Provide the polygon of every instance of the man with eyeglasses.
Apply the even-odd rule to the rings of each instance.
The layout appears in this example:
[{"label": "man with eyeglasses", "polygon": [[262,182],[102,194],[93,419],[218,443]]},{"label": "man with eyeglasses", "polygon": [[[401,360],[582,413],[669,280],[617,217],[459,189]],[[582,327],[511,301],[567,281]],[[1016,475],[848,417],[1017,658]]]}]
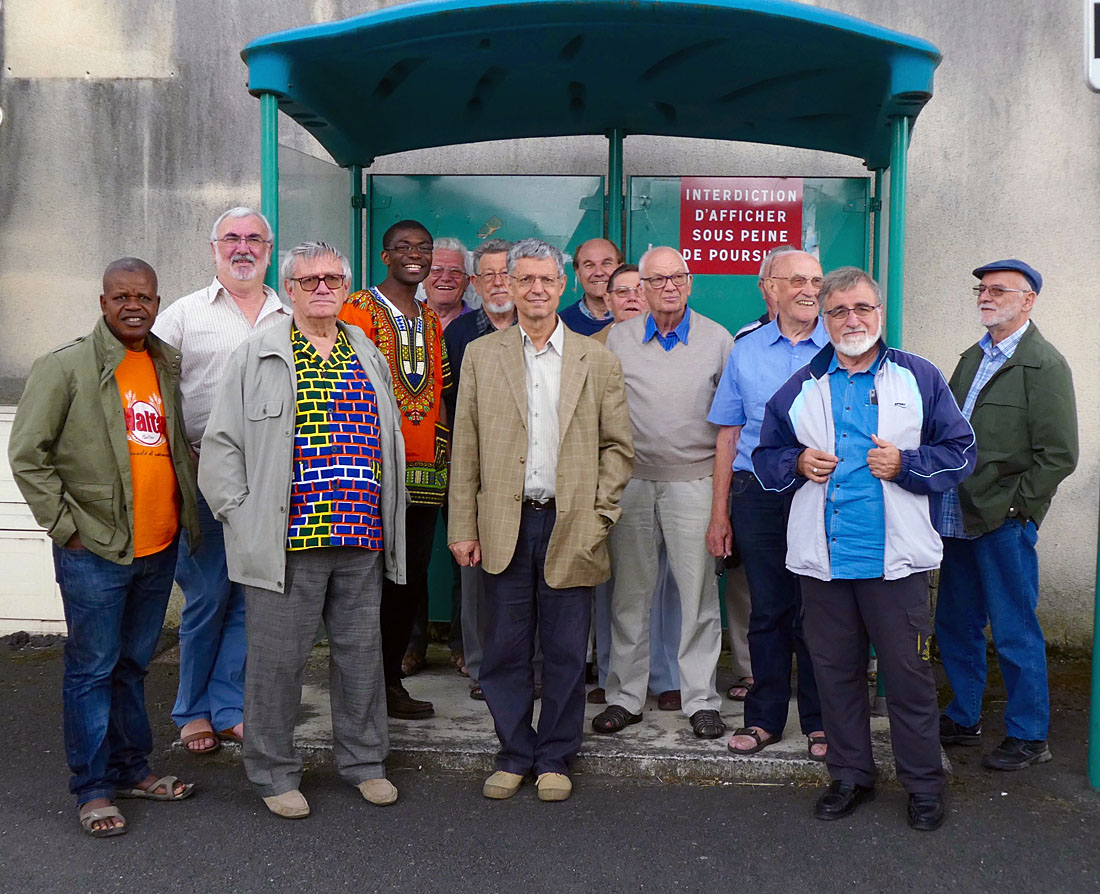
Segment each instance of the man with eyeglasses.
[{"label": "man with eyeglasses", "polygon": [[[271,257],[273,234],[266,217],[249,207],[234,207],[221,214],[213,225],[210,241],[216,276],[209,285],[175,301],[158,316],[153,332],[182,353],[181,381],[184,421],[192,448],[198,453],[217,386],[233,351],[249,337],[285,322],[290,316],[276,292],[263,284]],[[221,740],[242,741],[245,662],[245,610],[243,589],[228,578],[222,525],[215,520],[201,491],[197,499],[202,541],[192,553],[189,532],[183,531],[175,577],[186,599],[180,618],[180,683],[172,715],[181,732],[181,741],[192,754],[208,754],[219,749]]]},{"label": "man with eyeglasses", "polygon": [[[513,797],[530,771],[536,775],[538,796],[541,801],[565,801],[573,792],[567,769],[580,747],[584,717],[584,681],[592,587],[610,577],[605,537],[620,515],[618,500],[630,475],[633,451],[620,363],[605,347],[566,329],[556,311],[565,285],[564,257],[559,249],[534,238],[513,244],[506,258],[519,324],[478,339],[467,348],[457,410],[448,542],[459,566],[484,566],[487,610],[483,619],[483,657],[480,680],[500,743],[495,771],[483,784],[483,795],[494,800]],[[532,663],[536,629],[544,655],[542,699],[537,729],[533,728],[534,682]]]},{"label": "man with eyeglasses", "polygon": [[818,820],[842,819],[873,796],[876,771],[870,735],[870,705],[866,671],[871,641],[887,683],[891,738],[898,779],[908,793],[907,820],[912,829],[931,832],[943,824],[945,778],[938,739],[936,687],[929,659],[931,627],[927,573],[939,565],[943,547],[929,515],[929,496],[955,487],[971,473],[976,455],[973,435],[937,368],[924,358],[888,347],[882,342],[883,312],[879,285],[860,268],[842,267],[826,276],[819,292],[830,344],[785,383],[767,404],[753,467],[765,487],[791,495],[785,562],[801,582],[805,637],[813,658],[828,744],[826,762],[832,782],[813,807]]},{"label": "man with eyeglasses", "polygon": [[383,233],[381,258],[388,274],[377,286],[348,296],[339,318],[361,328],[378,347],[389,364],[394,395],[401,413],[405,448],[406,485],[410,500],[405,518],[408,578],[402,583],[388,579],[384,582],[381,605],[382,646],[388,710],[391,717],[409,720],[425,719],[435,713],[431,702],[411,697],[401,679],[423,668],[423,657],[407,653],[416,613],[428,602],[428,568],[439,511],[447,491],[449,427],[443,396],[452,387],[441,322],[432,308],[416,299],[417,286],[428,278],[433,261],[434,242],[426,227],[417,221],[403,219]]},{"label": "man with eyeglasses", "polygon": [[[507,269],[507,253],[513,244],[505,239],[491,238],[480,243],[473,251],[472,260],[474,289],[483,302],[479,308],[457,320],[445,332],[444,337],[455,386],[445,398],[451,420],[456,420],[455,400],[460,382],[461,368],[466,351],[471,342],[485,335],[516,325],[517,315],[510,291]],[[484,612],[484,572],[480,566],[459,566],[461,594],[461,642],[465,668],[470,680],[470,697],[483,702],[484,693],[479,683],[482,654],[480,627]]]},{"label": "man with eyeglasses", "polygon": [[435,240],[431,266],[424,287],[427,303],[437,315],[445,331],[454,322],[462,316],[469,314],[474,310],[464,300],[465,291],[470,282],[469,267],[469,253],[461,240],[445,237]]},{"label": "man with eyeglasses", "polygon": [[778,252],[764,285],[777,310],[777,318],[735,342],[707,419],[720,427],[716,441],[713,500],[706,544],[713,557],[729,556],[735,533],[750,589],[749,649],[754,681],[745,698],[744,727],[737,729],[726,747],[735,755],[751,755],[780,741],[787,721],[791,691],[792,658],[797,657],[797,699],[801,730],[807,737],[807,756],[814,760],[824,761],[827,749],[811,657],[804,640],[800,618],[801,601],[798,580],[785,566],[787,517],[790,507],[790,493],[764,489],[753,472],[751,456],[758,443],[766,402],[792,374],[809,362],[829,341],[819,314],[818,292],[822,283],[822,267],[812,255],[799,251]]},{"label": "man with eyeglasses", "polygon": [[678,662],[681,708],[697,738],[715,739],[726,730],[718,712],[722,701],[715,688],[716,668],[721,646],[721,628],[716,577],[707,554],[705,536],[710,514],[715,428],[704,421],[734,339],[725,328],[688,307],[692,279],[681,253],[672,247],[660,246],[648,250],[639,261],[640,280],[648,312],[615,325],[606,343],[622,364],[636,454],[633,472],[621,499],[622,517],[609,536],[615,586],[611,598],[611,645],[606,686],[607,708],[592,720],[595,732],[613,734],[641,721],[650,674],[650,629],[660,544],[666,547],[668,564],[679,592],[681,615]]},{"label": "man with eyeglasses", "polygon": [[113,801],[121,797],[174,803],[192,795],[195,786],[150,771],[148,759],[154,745],[145,703],[144,678],[160,635],[171,590],[181,527],[197,541],[194,468],[180,410],[179,352],[150,333],[160,305],[156,274],[150,265],[137,258],[120,258],[106,267],[99,303],[102,316],[91,333],[48,352],[33,364],[12,425],[8,454],[14,479],[34,516],[52,539],[55,573],[64,606],[67,633],[62,690],[64,743],[82,830],[95,838],[127,833],[128,825]]},{"label": "man with eyeglasses", "polygon": [[613,322],[613,316],[606,303],[606,286],[611,273],[623,263],[622,254],[614,243],[601,237],[585,241],[577,248],[572,261],[577,283],[583,291],[581,298],[561,311],[560,316],[564,324],[573,331],[583,335],[593,335]]},{"label": "man with eyeglasses", "polygon": [[936,636],[953,695],[940,720],[940,738],[944,745],[980,745],[982,729],[981,705],[986,682],[985,624],[989,624],[1007,694],[1004,715],[1006,738],[982,760],[992,770],[1017,770],[1052,759],[1048,745],[1049,705],[1045,639],[1036,612],[1039,595],[1037,533],[1059,484],[1075,469],[1079,454],[1076,408],[1071,372],[1065,359],[1041,334],[1030,318],[1043,282],[1037,270],[1017,259],[1006,259],[973,269],[979,319],[987,331],[978,343],[964,351],[950,379],[950,388],[975,432],[978,456],[974,475],[944,497],[933,517],[945,542],[936,611]]},{"label": "man with eyeglasses", "polygon": [[244,764],[249,781],[272,813],[291,820],[309,815],[310,807],[300,790],[302,762],[292,742],[301,699],[302,675],[322,619],[328,634],[334,755],[339,775],[373,805],[388,805],[397,799],[397,789],[384,778],[388,739],[379,621],[383,579],[403,582],[406,496],[400,414],[391,390],[388,362],[360,329],[338,322],[352,272],[346,257],[326,243],[306,242],[289,250],[280,271],[294,317],[246,342],[232,355],[217,393],[203,442],[198,474],[215,516],[225,524],[229,574],[246,590],[249,669],[246,682]]}]

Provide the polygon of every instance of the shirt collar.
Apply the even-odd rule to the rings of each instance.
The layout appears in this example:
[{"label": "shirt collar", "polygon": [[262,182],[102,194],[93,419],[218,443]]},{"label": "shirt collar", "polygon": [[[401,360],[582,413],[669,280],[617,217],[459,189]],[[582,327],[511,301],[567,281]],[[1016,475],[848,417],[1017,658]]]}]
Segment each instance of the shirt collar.
[{"label": "shirt collar", "polygon": [[979,341],[979,346],[987,357],[994,358],[998,352],[1007,358],[1011,358],[1021,339],[1030,325],[1030,320],[1026,320],[1023,326],[1010,335],[994,345],[990,333],[986,332]]},{"label": "shirt collar", "polygon": [[598,321],[603,321],[609,319],[612,315],[610,309],[601,317],[597,317],[589,308],[583,294],[578,303],[580,312],[586,317],[591,320]]},{"label": "shirt collar", "polygon": [[[829,343],[828,336],[823,323],[823,318],[819,316],[815,327],[808,339],[820,349]],[[780,340],[786,338],[780,330],[777,318],[761,326],[760,331],[767,333],[768,344],[773,344]]]},{"label": "shirt collar", "polygon": [[[220,294],[224,292],[227,298],[232,298],[227,291],[216,275],[207,291],[207,297],[208,303],[213,304]],[[264,283],[263,288],[265,296],[265,306],[274,299],[279,305],[280,309],[286,309],[276,292]]]},{"label": "shirt collar", "polygon": [[[564,338],[564,332],[565,328],[560,318],[561,317],[557,317],[557,324],[547,343],[547,348],[551,347],[557,352],[559,356],[563,356]],[[531,339],[525,330],[520,326],[522,342],[525,347],[529,345],[533,351],[537,352]]]},{"label": "shirt collar", "polygon": [[[670,332],[666,339],[677,339],[686,346],[688,344],[688,340],[690,325],[690,317],[691,313],[690,308],[685,307],[685,312],[683,317],[679,324]],[[654,318],[651,314],[647,314],[643,339],[643,344],[648,342],[659,334]]]}]

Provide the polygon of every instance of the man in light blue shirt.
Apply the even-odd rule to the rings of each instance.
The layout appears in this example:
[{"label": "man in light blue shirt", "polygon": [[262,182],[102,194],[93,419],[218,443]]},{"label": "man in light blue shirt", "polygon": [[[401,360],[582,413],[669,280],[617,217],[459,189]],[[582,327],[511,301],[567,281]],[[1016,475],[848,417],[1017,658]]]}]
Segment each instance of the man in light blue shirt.
[{"label": "man in light blue shirt", "polygon": [[786,532],[791,494],[765,491],[752,470],[751,453],[758,443],[766,403],[791,375],[808,363],[829,341],[819,315],[818,293],[822,280],[822,267],[814,257],[800,250],[777,253],[764,285],[776,303],[777,318],[738,340],[730,356],[707,419],[721,427],[717,440],[711,520],[707,533],[707,549],[716,557],[730,554],[735,530],[749,585],[752,603],[748,639],[754,682],[745,701],[745,725],[728,742],[732,754],[752,754],[781,740],[788,713],[792,657],[797,654],[799,712],[802,730],[809,737],[808,754],[813,760],[824,760],[826,747],[811,659],[803,638],[799,619],[801,600],[797,578],[786,568]]}]

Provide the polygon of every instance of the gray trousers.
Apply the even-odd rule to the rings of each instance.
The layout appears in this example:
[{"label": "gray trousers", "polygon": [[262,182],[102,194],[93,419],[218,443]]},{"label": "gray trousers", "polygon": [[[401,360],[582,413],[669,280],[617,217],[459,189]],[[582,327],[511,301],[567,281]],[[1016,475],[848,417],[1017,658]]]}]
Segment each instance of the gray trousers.
[{"label": "gray trousers", "polygon": [[937,693],[928,654],[931,624],[926,573],[920,572],[898,580],[866,579],[822,581],[803,576],[801,580],[804,637],[813,661],[825,732],[829,743],[826,761],[832,779],[867,786],[874,785],[875,772],[870,735],[870,708],[867,669],[870,640],[874,645],[886,688],[891,740],[899,783],[911,794],[941,793],[946,783],[939,743]]},{"label": "gray trousers", "polygon": [[295,721],[300,708],[303,674],[320,621],[324,621],[330,648],[329,681],[335,763],[342,779],[353,785],[385,775],[383,764],[389,745],[379,622],[383,564],[381,551],[353,547],[328,547],[286,552],[285,593],[246,585],[247,664],[244,705],[245,742],[243,752],[246,775],[262,798],[299,788],[303,764],[293,745]]}]

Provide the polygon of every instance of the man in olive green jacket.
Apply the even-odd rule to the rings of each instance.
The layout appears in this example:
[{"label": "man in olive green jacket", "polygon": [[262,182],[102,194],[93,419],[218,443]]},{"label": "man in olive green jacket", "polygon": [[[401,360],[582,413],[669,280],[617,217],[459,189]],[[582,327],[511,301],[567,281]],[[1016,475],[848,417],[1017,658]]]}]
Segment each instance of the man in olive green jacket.
[{"label": "man in olive green jacket", "polygon": [[146,262],[125,257],[107,266],[100,303],[103,314],[92,333],[45,354],[34,363],[10,433],[9,457],[15,480],[35,517],[52,538],[56,575],[65,609],[67,632],[63,693],[65,744],[83,829],[95,838],[121,834],[128,828],[113,801],[118,796],[176,802],[190,795],[194,787],[149,771],[152,738],[144,703],[144,675],[159,637],[172,585],[181,521],[193,539],[198,535],[195,470],[181,416],[179,387],[180,353],[149,333],[159,307],[156,274]]},{"label": "man in olive green jacket", "polygon": [[1073,471],[1078,459],[1077,417],[1071,372],[1063,356],[1043,338],[1029,317],[1043,283],[1039,273],[1022,261],[1011,259],[985,264],[972,272],[981,282],[974,287],[980,319],[988,334],[962,354],[949,385],[974,431],[978,453],[975,473],[955,490],[945,493],[933,516],[944,546],[935,625],[940,652],[955,697],[940,718],[940,741],[946,745],[978,745],[981,741],[981,705],[986,679],[986,645],[984,629],[989,622],[1006,688],[1005,740],[982,760],[987,769],[1015,770],[1052,759],[1047,743],[1049,710],[1045,641],[1036,613],[1038,597],[1037,533],[1059,483]]}]

